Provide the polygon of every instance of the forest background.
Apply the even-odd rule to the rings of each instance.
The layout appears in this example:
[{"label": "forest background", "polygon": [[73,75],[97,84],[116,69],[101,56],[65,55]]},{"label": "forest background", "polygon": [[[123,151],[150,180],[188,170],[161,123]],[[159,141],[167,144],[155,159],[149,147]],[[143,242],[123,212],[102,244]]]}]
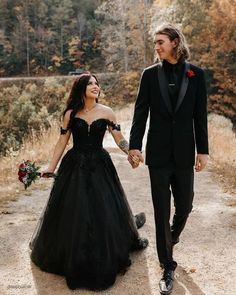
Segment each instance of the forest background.
[{"label": "forest background", "polygon": [[[178,24],[185,34],[191,50],[191,62],[200,66],[205,70],[209,97],[208,109],[210,113],[221,115],[229,119],[227,123],[223,118],[219,124],[212,120],[213,128],[219,129],[218,126],[236,127],[236,82],[235,78],[236,68],[236,0],[155,0],[11,0],[0,0],[0,142],[0,161],[5,172],[10,158],[12,158],[12,164],[19,155],[20,150],[24,150],[27,140],[36,141],[59,120],[72,83],[75,77],[67,76],[69,72],[77,69],[90,71],[98,76],[103,90],[103,94],[100,101],[117,108],[133,102],[136,97],[140,75],[143,69],[153,63],[155,58],[153,47],[153,35],[157,26],[164,22],[170,22]],[[225,140],[221,135],[221,143],[215,143],[222,146],[232,140],[235,148],[235,134],[230,132],[230,140]],[[226,146],[222,151],[229,156],[233,153],[235,158],[235,149],[228,154]]]}]

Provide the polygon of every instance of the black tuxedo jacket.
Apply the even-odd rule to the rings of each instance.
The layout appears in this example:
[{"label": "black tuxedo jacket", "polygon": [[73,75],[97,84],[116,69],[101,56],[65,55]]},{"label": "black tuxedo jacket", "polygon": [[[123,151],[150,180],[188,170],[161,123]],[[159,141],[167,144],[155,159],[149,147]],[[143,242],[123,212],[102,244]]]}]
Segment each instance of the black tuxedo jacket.
[{"label": "black tuxedo jacket", "polygon": [[[136,102],[130,137],[129,149],[142,149],[142,142],[146,126],[146,122],[150,112],[150,118],[146,149],[146,164],[151,166],[164,167],[172,161],[179,167],[187,168],[194,165],[195,157],[195,146],[198,154],[208,154],[207,112],[207,98],[204,74],[202,69],[189,63],[185,63],[185,69],[175,110],[173,111],[168,91],[168,86],[161,62],[145,69],[142,74],[139,90]],[[193,74],[190,78],[189,71]]]}]

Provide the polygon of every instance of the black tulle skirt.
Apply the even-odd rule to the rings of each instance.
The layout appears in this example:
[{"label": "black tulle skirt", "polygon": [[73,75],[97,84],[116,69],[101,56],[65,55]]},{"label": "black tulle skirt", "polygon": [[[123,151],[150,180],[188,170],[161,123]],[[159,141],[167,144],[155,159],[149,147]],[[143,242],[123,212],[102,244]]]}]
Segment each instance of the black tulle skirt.
[{"label": "black tulle skirt", "polygon": [[133,250],[139,238],[127,200],[114,166],[109,155],[103,148],[89,152],[69,150],[62,160],[44,212],[30,243],[32,261],[44,271],[65,276],[69,288],[87,288],[93,290],[99,290],[106,289],[114,283],[118,272],[124,272],[130,264],[129,252]]}]

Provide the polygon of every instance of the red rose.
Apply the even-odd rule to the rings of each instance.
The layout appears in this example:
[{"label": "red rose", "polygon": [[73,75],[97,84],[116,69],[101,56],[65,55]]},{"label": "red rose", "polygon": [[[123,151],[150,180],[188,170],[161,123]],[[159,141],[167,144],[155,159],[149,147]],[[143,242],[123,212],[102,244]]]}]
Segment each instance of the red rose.
[{"label": "red rose", "polygon": [[18,176],[19,181],[23,183],[23,178],[19,177]]},{"label": "red rose", "polygon": [[190,78],[196,76],[196,75],[194,71],[189,69],[187,72],[187,76]]},{"label": "red rose", "polygon": [[19,181],[23,182],[23,178],[28,174],[26,172],[19,170],[18,173],[18,177]]},{"label": "red rose", "polygon": [[23,169],[22,168],[24,169],[26,166],[24,162],[23,163],[19,165],[19,169]]},{"label": "red rose", "polygon": [[24,177],[27,173],[23,171],[19,171],[18,174],[19,177]]}]

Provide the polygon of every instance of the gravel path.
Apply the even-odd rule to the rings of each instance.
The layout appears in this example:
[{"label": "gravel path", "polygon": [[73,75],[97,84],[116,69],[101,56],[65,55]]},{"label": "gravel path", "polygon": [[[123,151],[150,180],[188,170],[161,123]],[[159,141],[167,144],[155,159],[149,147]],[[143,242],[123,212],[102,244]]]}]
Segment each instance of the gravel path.
[{"label": "gravel path", "polygon": [[[71,291],[67,288],[64,278],[59,276],[42,272],[30,262],[29,256],[28,243],[35,227],[40,214],[47,200],[49,193],[49,188],[45,190],[34,190],[32,195],[23,195],[15,202],[10,202],[0,209],[1,214],[0,227],[1,232],[0,241],[0,278],[0,295],[14,295],[18,294],[31,295],[37,294],[42,295],[57,294],[61,295],[74,294],[88,295],[93,294],[116,295],[145,295],[158,294],[158,283],[161,273],[158,263],[155,247],[154,223],[147,166],[143,165],[134,171],[127,163],[126,156],[111,145],[109,139],[107,143],[119,175],[134,213],[145,211],[148,221],[140,231],[141,236],[149,238],[150,246],[143,252],[132,254],[131,258],[133,263],[127,273],[123,276],[118,276],[115,285],[111,288],[103,292],[91,292],[84,290]],[[179,264],[175,276],[174,295],[229,295],[236,294],[236,265],[235,261],[236,253],[236,207],[231,205],[235,202],[235,197],[224,192],[220,185],[214,179],[212,173],[209,169],[196,175],[194,209],[190,216],[180,242],[175,248],[174,255]]]}]

